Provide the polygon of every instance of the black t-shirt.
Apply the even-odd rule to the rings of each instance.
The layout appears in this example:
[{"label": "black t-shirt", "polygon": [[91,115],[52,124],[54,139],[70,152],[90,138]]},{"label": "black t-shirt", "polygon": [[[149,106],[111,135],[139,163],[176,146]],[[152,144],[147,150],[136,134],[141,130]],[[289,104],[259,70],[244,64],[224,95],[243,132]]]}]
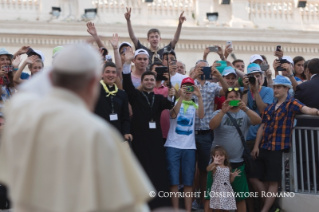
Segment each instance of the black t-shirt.
[{"label": "black t-shirt", "polygon": [[[150,65],[157,60],[160,59],[160,62],[163,58],[164,48],[167,47],[171,47],[173,49],[171,45],[171,42],[166,46],[163,48],[157,50],[157,54],[155,55],[154,56],[155,52],[156,51],[153,51],[141,44],[139,40],[138,39],[138,43],[136,47],[136,51],[138,49],[145,49],[149,54],[149,65]],[[154,57],[154,62],[153,59],[153,55]]]}]

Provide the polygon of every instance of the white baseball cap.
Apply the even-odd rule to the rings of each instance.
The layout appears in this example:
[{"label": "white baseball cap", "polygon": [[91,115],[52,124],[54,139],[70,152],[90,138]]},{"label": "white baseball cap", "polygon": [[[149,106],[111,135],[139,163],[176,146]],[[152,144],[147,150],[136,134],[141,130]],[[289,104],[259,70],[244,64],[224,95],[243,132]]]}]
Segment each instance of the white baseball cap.
[{"label": "white baseball cap", "polygon": [[128,46],[132,47],[132,45],[128,42],[122,42],[119,46],[119,51],[122,47],[122,46],[126,45],[124,46]]},{"label": "white baseball cap", "polygon": [[263,59],[260,55],[256,54],[252,55],[250,58],[249,63],[253,63],[257,60],[259,60],[263,61]]},{"label": "white baseball cap", "polygon": [[91,71],[98,75],[100,74],[100,70],[102,62],[101,57],[95,48],[94,50],[89,44],[82,43],[80,44],[70,45],[62,49],[53,61],[53,71],[66,74],[80,74]]},{"label": "white baseball cap", "polygon": [[283,56],[282,59],[286,59],[287,61],[293,65],[294,65],[294,63],[291,57],[289,56]]},{"label": "white baseball cap", "polygon": [[135,56],[133,57],[136,57],[138,55],[144,54],[148,56],[149,58],[149,53],[144,49],[139,49],[135,51]]}]

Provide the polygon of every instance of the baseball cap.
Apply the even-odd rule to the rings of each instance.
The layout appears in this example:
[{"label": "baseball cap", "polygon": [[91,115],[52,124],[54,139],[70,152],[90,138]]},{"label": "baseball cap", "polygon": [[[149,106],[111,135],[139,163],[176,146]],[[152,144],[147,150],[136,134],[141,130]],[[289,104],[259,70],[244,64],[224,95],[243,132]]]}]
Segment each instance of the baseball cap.
[{"label": "baseball cap", "polygon": [[164,51],[163,56],[166,55],[171,54],[175,56],[176,59],[176,54],[174,50],[172,48],[169,52],[165,52]]},{"label": "baseball cap", "polygon": [[7,55],[11,57],[12,60],[13,56],[13,55],[8,52],[5,48],[0,48],[0,55]]},{"label": "baseball cap", "polygon": [[188,83],[189,83],[194,85],[195,84],[193,79],[189,77],[187,77],[183,79],[181,83],[181,85]]},{"label": "baseball cap", "polygon": [[135,51],[135,56],[134,57],[138,56],[139,55],[144,54],[148,56],[149,58],[149,53],[144,49],[139,49]]},{"label": "baseball cap", "polygon": [[260,72],[262,73],[263,72],[258,64],[254,63],[252,63],[248,65],[247,70],[247,74],[255,73]]},{"label": "baseball cap", "polygon": [[132,47],[132,45],[128,42],[122,42],[119,46],[119,50],[124,46],[128,46]]},{"label": "baseball cap", "polygon": [[53,61],[53,71],[58,73],[69,74],[82,74],[90,71],[95,72],[96,76],[100,75],[100,69],[102,62],[101,57],[97,50],[92,48],[89,44],[83,43],[77,44],[67,46],[62,49]]},{"label": "baseball cap", "polygon": [[249,63],[253,63],[257,60],[259,60],[263,61],[263,59],[260,55],[256,54],[252,55],[250,58]]},{"label": "baseball cap", "polygon": [[291,57],[289,56],[283,56],[282,59],[286,59],[287,61],[293,65],[294,65],[294,63]]},{"label": "baseball cap", "polygon": [[45,58],[44,54],[40,51],[39,50],[35,50],[31,48],[30,47],[31,51],[27,53],[28,57],[33,56],[31,55],[35,55],[39,56],[43,63],[45,59]]},{"label": "baseball cap", "polygon": [[222,73],[222,76],[226,76],[230,74],[234,74],[237,78],[237,76],[236,72],[233,67],[229,66],[225,67]]},{"label": "baseball cap", "polygon": [[53,50],[52,58],[53,58],[65,47],[61,46],[56,46]]},{"label": "baseball cap", "polygon": [[282,85],[287,87],[292,88],[292,84],[290,80],[285,77],[281,75],[277,75],[273,82],[273,85]]}]

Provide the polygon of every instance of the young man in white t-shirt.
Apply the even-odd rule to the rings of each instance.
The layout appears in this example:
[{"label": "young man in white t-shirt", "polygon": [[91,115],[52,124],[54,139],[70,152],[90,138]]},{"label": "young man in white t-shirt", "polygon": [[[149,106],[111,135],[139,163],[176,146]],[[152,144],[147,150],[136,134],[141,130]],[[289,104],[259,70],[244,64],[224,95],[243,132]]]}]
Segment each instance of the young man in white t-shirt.
[{"label": "young man in white t-shirt", "polygon": [[[188,77],[181,82],[181,95],[174,107],[170,112],[171,118],[170,123],[170,127],[167,140],[164,146],[166,147],[166,154],[171,192],[178,192],[178,185],[183,183],[184,187],[184,192],[192,192],[193,180],[194,180],[196,159],[195,154],[196,149],[195,140],[195,113],[200,118],[204,118],[204,111],[202,97],[199,88],[194,85],[194,80]],[[192,199],[192,195],[185,195],[185,205],[186,211],[191,211]],[[172,195],[172,202],[174,209],[178,210],[178,196]],[[193,102],[192,99],[193,94],[197,96],[198,100],[198,105]],[[180,169],[181,169],[182,179],[182,183],[179,182]]]}]

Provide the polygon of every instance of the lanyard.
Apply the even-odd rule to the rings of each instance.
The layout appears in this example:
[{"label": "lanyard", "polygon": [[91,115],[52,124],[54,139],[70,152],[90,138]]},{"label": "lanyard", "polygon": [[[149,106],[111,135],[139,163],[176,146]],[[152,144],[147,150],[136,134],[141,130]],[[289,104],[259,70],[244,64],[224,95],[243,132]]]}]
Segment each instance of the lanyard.
[{"label": "lanyard", "polygon": [[[151,105],[147,96],[146,96],[144,92],[142,92],[142,93],[146,99],[151,109],[151,118],[153,114],[152,113],[154,103],[155,95],[154,93],[152,99],[152,103]],[[153,117],[152,120],[153,122]]]}]

